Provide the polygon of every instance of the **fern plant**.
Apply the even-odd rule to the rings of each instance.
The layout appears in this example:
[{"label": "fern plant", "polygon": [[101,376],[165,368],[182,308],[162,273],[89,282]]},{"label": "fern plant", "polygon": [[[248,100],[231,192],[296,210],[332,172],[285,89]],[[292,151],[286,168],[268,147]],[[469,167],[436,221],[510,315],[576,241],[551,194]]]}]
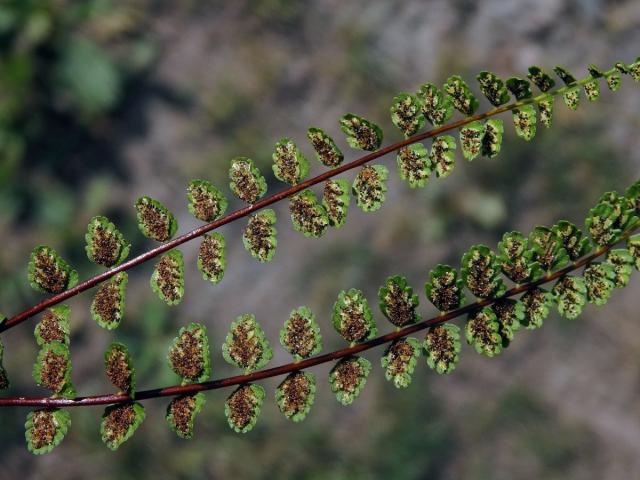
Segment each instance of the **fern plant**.
[{"label": "fern plant", "polygon": [[[536,136],[538,124],[551,127],[556,96],[571,110],[578,108],[583,91],[589,102],[599,99],[601,81],[613,92],[620,87],[623,74],[640,82],[640,58],[628,65],[620,62],[606,72],[589,65],[589,75],[579,80],[561,66],[552,70],[564,85],[556,88],[556,81],[540,67],[531,66],[526,78],[512,77],[505,80],[486,70],[476,76],[480,91],[494,107],[477,114],[480,102],[462,76],[451,76],[441,88],[427,82],[414,93],[400,93],[393,99],[389,115],[405,139],[382,147],[384,133],[373,121],[349,112],[338,121],[349,147],[370,152],[346,164],[338,143],[319,127],[308,128],[308,139],[318,161],[331,169],[308,180],[309,162],[302,149],[289,137],[277,141],[272,155],[274,176],[290,186],[266,198],[266,179],[250,158],[234,157],[229,168],[229,189],[248,206],[225,215],[229,203],[222,190],[202,178],[191,181],[187,188],[188,211],[205,224],[179,236],[176,218],[160,201],[143,195],[134,205],[141,234],[162,244],[129,260],[130,244],[108,218],[99,215],[90,220],[86,236],[87,259],[108,270],[79,283],[76,271],[51,246],[36,246],[29,261],[28,281],[35,290],[52,295],[10,318],[0,316],[0,333],[42,314],[34,332],[39,351],[32,374],[37,384],[51,391],[50,397],[0,397],[0,407],[33,406],[25,425],[28,450],[36,454],[49,452],[63,440],[71,425],[70,407],[106,405],[99,432],[106,446],[115,450],[134,434],[145,418],[144,400],[170,396],[165,420],[180,438],[192,438],[198,415],[206,405],[204,391],[233,387],[223,409],[231,430],[245,434],[256,426],[268,392],[257,382],[270,377],[285,376],[272,396],[283,416],[297,423],[311,412],[317,389],[323,387],[309,368],[332,361],[328,382],[339,403],[347,406],[357,400],[375,366],[360,353],[385,344],[380,360],[386,378],[398,388],[408,388],[416,369],[424,364],[440,375],[453,373],[462,353],[462,336],[477,353],[490,357],[501,354],[523,330],[539,329],[553,308],[570,321],[578,317],[588,303],[604,305],[615,290],[626,286],[633,270],[640,267],[640,180],[623,193],[607,192],[586,215],[584,230],[564,219],[551,227],[539,226],[528,234],[507,231],[495,250],[486,245],[473,245],[461,257],[460,266],[436,265],[425,279],[424,296],[438,313],[424,320],[420,307],[421,295],[399,274],[390,276],[380,288],[376,302],[371,303],[357,287],[338,293],[330,324],[347,344],[339,350],[322,354],[322,334],[327,328],[306,305],[293,310],[280,331],[279,343],[294,361],[266,369],[273,356],[271,343],[254,314],[245,313],[232,322],[222,348],[223,359],[241,371],[235,376],[213,380],[209,338],[205,324],[192,323],[180,329],[167,354],[168,367],[180,378],[180,384],[149,390],[136,390],[135,360],[123,343],[111,343],[104,355],[104,370],[116,392],[92,396],[78,396],[72,382],[68,307],[61,302],[98,285],[91,304],[91,314],[101,328],[116,329],[126,318],[127,270],[157,258],[149,283],[153,292],[169,306],[183,302],[186,294],[183,255],[177,247],[194,239],[200,240],[196,267],[205,281],[216,284],[224,280],[227,240],[215,228],[247,217],[241,240],[249,254],[260,262],[272,261],[277,251],[277,216],[268,206],[288,198],[292,228],[307,237],[319,237],[344,225],[353,202],[366,213],[378,210],[385,204],[389,166],[370,163],[395,151],[398,174],[411,188],[426,187],[430,178],[448,177],[455,167],[458,144],[465,160],[499,155],[505,127],[498,115],[510,111],[516,135],[528,142]],[[394,326],[388,333],[378,334],[377,310]],[[4,350],[0,342],[0,388],[8,388],[10,378],[1,363]],[[359,167],[352,184],[334,176]],[[321,198],[310,188],[324,182]],[[463,118],[451,121],[456,109]],[[432,138],[430,149],[420,142]],[[428,122],[434,128],[422,132]],[[458,130],[458,138],[446,133]]]}]

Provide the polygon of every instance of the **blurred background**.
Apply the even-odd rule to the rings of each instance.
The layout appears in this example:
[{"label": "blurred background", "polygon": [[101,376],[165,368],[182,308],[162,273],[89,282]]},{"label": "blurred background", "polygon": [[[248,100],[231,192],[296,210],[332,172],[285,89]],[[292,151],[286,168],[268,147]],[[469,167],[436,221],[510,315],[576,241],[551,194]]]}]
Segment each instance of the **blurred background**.
[{"label": "blurred background", "polygon": [[[195,177],[208,179],[228,193],[232,210],[241,206],[228,192],[227,168],[233,155],[252,156],[267,176],[271,193],[283,188],[269,169],[274,142],[289,135],[312,160],[314,156],[304,134],[311,124],[328,130],[351,160],[359,154],[347,148],[337,122],[344,112],[358,113],[382,125],[388,142],[400,139],[387,113],[393,96],[428,81],[440,84],[451,74],[461,74],[477,93],[475,73],[486,68],[502,76],[525,75],[528,65],[563,65],[582,77],[589,62],[607,68],[616,61],[632,62],[640,52],[640,4],[634,1],[574,0],[485,1],[220,1],[10,0],[0,3],[0,308],[10,316],[43,298],[29,289],[25,269],[31,249],[42,242],[54,247],[79,270],[82,280],[99,272],[83,252],[85,227],[93,214],[107,215],[122,229],[137,255],[153,245],[137,231],[133,202],[144,193],[162,201],[176,214],[182,233],[199,225],[186,209],[185,185]],[[619,479],[640,477],[640,323],[638,317],[639,278],[633,277],[628,288],[617,292],[602,311],[590,305],[580,319],[571,323],[552,313],[541,330],[519,332],[513,345],[496,359],[485,359],[464,345],[459,367],[450,377],[437,376],[421,360],[409,390],[397,390],[385,380],[379,364],[380,348],[366,354],[375,366],[364,392],[350,408],[338,405],[327,384],[328,365],[315,369],[320,389],[309,417],[297,425],[280,415],[272,396],[279,379],[263,382],[269,392],[257,428],[244,436],[230,431],[222,410],[228,391],[210,391],[193,440],[179,440],[164,422],[165,398],[146,402],[147,418],[134,437],[113,454],[99,439],[100,407],[72,410],[73,427],[62,445],[46,456],[34,457],[26,451],[23,425],[28,409],[0,409],[0,479],[65,477],[102,479],[169,478]],[[133,353],[141,389],[177,382],[165,362],[167,347],[179,327],[196,320],[209,327],[215,378],[237,373],[223,361],[219,347],[232,320],[241,313],[255,312],[276,351],[271,366],[291,360],[277,345],[279,329],[293,307],[309,305],[320,319],[325,351],[344,345],[330,325],[330,310],[340,289],[362,288],[374,307],[376,291],[388,275],[405,274],[421,297],[423,315],[434,314],[422,291],[429,270],[441,262],[458,266],[461,254],[474,242],[495,246],[505,230],[529,230],[565,218],[581,225],[586,212],[606,190],[622,190],[640,175],[640,89],[626,76],[618,94],[603,90],[600,101],[570,112],[558,101],[552,130],[540,129],[530,145],[515,137],[508,115],[502,155],[492,160],[464,161],[459,154],[454,174],[413,191],[398,179],[393,156],[382,159],[392,170],[387,201],[380,211],[369,215],[351,207],[346,226],[319,239],[306,239],[291,229],[286,201],[277,206],[280,245],[272,263],[260,265],[241,246],[242,221],[222,228],[228,244],[228,269],[217,287],[203,281],[195,265],[197,242],[185,245],[187,295],[181,305],[167,308],[150,290],[148,280],[154,262],[131,271],[125,321],[115,333],[101,330],[88,315],[91,292],[72,299],[72,354],[75,386],[83,396],[111,391],[102,371],[103,350],[111,340],[124,341]],[[7,395],[46,393],[33,385],[31,369],[37,350],[32,334],[36,319],[4,334],[5,364],[13,384]],[[376,312],[381,332],[392,327]],[[312,175],[323,170],[314,159]]]}]

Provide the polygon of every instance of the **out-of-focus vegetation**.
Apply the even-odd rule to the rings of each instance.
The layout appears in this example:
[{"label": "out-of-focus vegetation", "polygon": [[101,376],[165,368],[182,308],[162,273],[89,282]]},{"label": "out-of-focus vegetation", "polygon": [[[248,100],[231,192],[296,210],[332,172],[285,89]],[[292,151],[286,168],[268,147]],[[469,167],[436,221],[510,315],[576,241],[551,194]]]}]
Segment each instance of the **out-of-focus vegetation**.
[{"label": "out-of-focus vegetation", "polygon": [[[109,216],[132,244],[132,256],[149,245],[135,227],[134,200],[145,194],[161,199],[178,217],[181,232],[199,224],[187,212],[185,187],[192,178],[203,177],[226,190],[229,160],[236,155],[251,156],[267,177],[270,193],[284,186],[269,173],[273,144],[283,136],[293,137],[311,160],[304,131],[314,124],[335,137],[348,158],[354,158],[339,132],[338,117],[350,111],[380,123],[389,141],[400,138],[388,119],[392,96],[428,81],[441,84],[450,74],[460,74],[472,83],[476,72],[488,68],[503,76],[523,75],[530,64],[577,69],[592,61],[602,66],[638,56],[640,12],[632,0],[603,5],[589,0],[536,3],[495,1],[375,2],[202,1],[10,0],[0,6],[0,310],[11,315],[41,298],[27,288],[26,265],[30,250],[39,243],[51,244],[86,277],[99,271],[84,255],[83,238],[89,218],[99,213]],[[618,479],[640,477],[640,413],[637,404],[640,326],[636,322],[638,283],[633,278],[629,287],[613,297],[606,312],[589,307],[584,318],[571,324],[552,315],[543,330],[521,334],[499,358],[488,360],[463,347],[460,367],[452,377],[436,377],[421,361],[410,389],[400,392],[384,381],[377,350],[368,355],[374,366],[364,393],[351,407],[341,407],[328,389],[328,368],[317,368],[318,394],[307,420],[293,425],[280,414],[272,397],[277,381],[265,382],[268,398],[255,430],[243,436],[229,430],[222,409],[228,391],[210,392],[191,441],[178,440],[165,424],[163,400],[147,402],[148,417],[133,438],[114,454],[102,445],[98,432],[100,409],[73,409],[70,434],[51,455],[35,458],[27,453],[21,433],[27,410],[0,410],[0,478],[42,478],[62,469],[70,478],[312,478]],[[459,265],[460,255],[474,243],[495,244],[504,230],[529,229],[564,218],[578,222],[603,191],[623,188],[640,174],[638,127],[640,92],[629,80],[615,96],[603,91],[601,100],[569,113],[558,101],[553,127],[528,144],[515,137],[507,116],[502,154],[496,159],[465,162],[459,154],[452,176],[411,191],[398,180],[393,157],[384,161],[391,171],[387,203],[378,213],[365,215],[352,208],[347,226],[318,240],[305,239],[289,227],[287,205],[278,206],[279,251],[270,265],[259,265],[242,248],[240,224],[223,228],[229,247],[227,272],[219,286],[203,281],[195,266],[195,246],[184,248],[187,275],[185,301],[169,309],[149,290],[150,265],[131,273],[125,319],[115,332],[102,331],[89,317],[91,293],[71,300],[73,381],[82,395],[110,391],[101,369],[104,347],[114,339],[126,343],[135,361],[140,389],[178,381],[166,366],[166,351],[176,331],[191,321],[203,322],[210,332],[214,378],[232,373],[219,351],[231,321],[242,313],[255,312],[271,344],[277,344],[278,331],[292,309],[306,303],[316,312],[327,350],[344,345],[330,327],[330,309],[340,289],[360,288],[373,303],[377,289],[388,275],[405,274],[421,297],[423,314],[431,313],[421,292],[428,271],[439,262]],[[38,394],[29,373],[37,351],[30,324],[4,334],[5,363],[14,386],[7,394]],[[290,360],[278,351],[269,366]],[[379,330],[391,328],[376,312]],[[322,171],[314,160],[312,174]]]}]

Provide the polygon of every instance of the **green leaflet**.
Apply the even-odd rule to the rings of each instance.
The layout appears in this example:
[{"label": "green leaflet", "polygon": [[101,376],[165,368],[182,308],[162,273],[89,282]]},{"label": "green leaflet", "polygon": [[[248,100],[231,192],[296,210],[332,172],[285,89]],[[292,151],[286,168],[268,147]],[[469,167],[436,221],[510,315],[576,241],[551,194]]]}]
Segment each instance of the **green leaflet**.
[{"label": "green leaflet", "polygon": [[528,240],[522,233],[515,231],[505,233],[498,245],[499,254],[497,259],[503,273],[512,281],[517,284],[522,284],[538,277],[541,271],[539,264],[534,259],[534,252],[528,248]]},{"label": "green leaflet", "polygon": [[482,155],[492,159],[500,153],[504,130],[503,120],[499,119],[488,119],[484,126],[484,134],[482,138],[482,146],[481,151]]},{"label": "green leaflet", "polygon": [[547,92],[555,86],[555,81],[546,73],[538,66],[531,66],[528,70],[529,72],[527,76],[542,92]]},{"label": "green leaflet", "polygon": [[250,252],[252,256],[261,262],[268,262],[273,258],[277,245],[277,231],[275,227],[276,219],[275,211],[271,209],[265,209],[251,216],[243,232],[243,243],[246,250]]},{"label": "green leaflet", "polygon": [[70,309],[67,305],[57,305],[52,307],[44,312],[40,321],[35,327],[34,334],[38,347],[55,341],[69,346],[70,338],[70,325],[69,323]]},{"label": "green leaflet", "polygon": [[344,156],[331,137],[327,135],[324,131],[318,128],[312,127],[307,130],[307,136],[315,151],[317,159],[324,165],[331,168],[335,168],[341,164],[344,158]]},{"label": "green leaflet", "polygon": [[435,137],[432,142],[430,157],[432,168],[434,168],[438,178],[447,177],[453,170],[455,162],[455,155],[456,143],[454,137],[447,135]]},{"label": "green leaflet", "polygon": [[426,296],[437,309],[441,312],[445,312],[456,309],[463,305],[465,300],[464,291],[464,281],[458,277],[458,272],[453,268],[447,265],[438,264],[429,274],[429,281],[425,285],[425,290]]},{"label": "green leaflet", "polygon": [[0,390],[3,390],[9,388],[10,384],[6,370],[4,367],[3,362],[4,347],[2,342],[0,338]]},{"label": "green leaflet", "polygon": [[171,212],[160,202],[147,196],[143,196],[138,199],[135,204],[138,227],[142,234],[148,238],[161,242],[165,242],[173,237],[178,229],[178,225],[177,221]]},{"label": "green leaflet", "polygon": [[482,309],[469,315],[465,327],[465,336],[468,344],[474,347],[477,353],[492,357],[500,353],[502,349],[502,338],[500,334],[500,325],[495,314],[489,306]]},{"label": "green leaflet", "polygon": [[128,256],[130,248],[130,243],[126,242],[123,236],[113,223],[103,216],[95,216],[89,222],[87,235],[85,235],[86,245],[85,249],[89,260],[97,264],[107,267],[112,267],[121,263]]},{"label": "green leaflet", "polygon": [[329,225],[335,228],[339,228],[345,225],[348,208],[350,203],[349,186],[347,181],[343,179],[327,180],[324,186],[322,204],[325,209],[329,221]]},{"label": "green leaflet", "polygon": [[585,224],[592,238],[598,245],[603,246],[614,243],[620,238],[620,235],[632,225],[636,223],[638,219],[635,215],[635,210],[633,201],[615,192],[607,192],[601,198],[596,206],[590,210],[585,222]]},{"label": "green leaflet", "polygon": [[128,281],[128,277],[127,273],[123,271],[118,273],[110,279],[102,283],[98,288],[92,301],[90,309],[92,318],[97,322],[100,327],[112,330],[119,326],[124,315],[125,302],[126,296],[126,289]]},{"label": "green leaflet", "polygon": [[66,398],[72,398],[76,395],[71,379],[71,370],[72,370],[68,345],[55,341],[47,344],[44,344],[38,354],[36,362],[33,368],[33,377],[37,385],[52,391],[54,395]]},{"label": "green leaflet", "polygon": [[156,264],[150,279],[150,284],[152,291],[156,293],[160,299],[169,305],[177,305],[182,301],[184,294],[184,263],[183,256],[180,250],[174,249],[162,255]]},{"label": "green leaflet", "polygon": [[386,349],[381,359],[381,363],[382,367],[385,371],[385,377],[388,381],[392,381],[396,388],[405,388],[410,385],[413,373],[422,349],[420,341],[414,338],[401,338],[392,342]]},{"label": "green leaflet", "polygon": [[259,385],[253,384],[245,384],[238,387],[227,399],[225,403],[225,413],[229,426],[238,433],[246,433],[253,429],[258,419],[265,396],[265,389]]},{"label": "green leaflet", "polygon": [[224,275],[226,267],[226,243],[223,235],[217,231],[212,233],[204,235],[198,251],[197,264],[198,269],[202,274],[203,279],[211,282],[215,284],[219,283],[222,279]]},{"label": "green leaflet", "polygon": [[536,131],[537,113],[535,107],[529,103],[528,105],[524,105],[513,110],[513,118],[516,134],[521,138],[529,142],[535,135]]},{"label": "green leaflet", "polygon": [[281,329],[279,337],[282,347],[298,361],[317,354],[321,351],[322,345],[322,338],[320,332],[319,326],[312,311],[308,307],[302,306],[293,310]]},{"label": "green leaflet", "polygon": [[621,77],[619,73],[611,73],[606,79],[608,88],[613,92],[617,91],[620,87],[621,83]]},{"label": "green leaflet", "polygon": [[540,118],[540,123],[547,128],[549,128],[552,126],[553,114],[553,109],[555,97],[550,96],[538,102],[538,110]]},{"label": "green leaflet", "polygon": [[267,185],[264,177],[251,159],[246,157],[236,157],[231,162],[229,171],[230,187],[232,191],[239,199],[251,204],[255,203],[267,192]]},{"label": "green leaflet", "polygon": [[340,118],[340,123],[343,133],[347,136],[346,141],[350,147],[367,151],[374,151],[380,148],[383,138],[383,133],[379,126],[359,116],[349,113]]},{"label": "green leaflet", "polygon": [[190,182],[187,188],[188,208],[190,213],[200,220],[206,222],[212,222],[223,216],[228,206],[228,202],[223,193],[210,182],[205,180],[195,179]]},{"label": "green leaflet", "polygon": [[542,288],[535,288],[523,294],[523,295],[520,299],[524,305],[525,313],[524,320],[520,323],[530,330],[540,328],[548,315],[553,302],[553,297],[551,293]]},{"label": "green leaflet", "polygon": [[586,285],[587,298],[590,303],[600,306],[606,304],[615,286],[615,282],[616,274],[613,266],[608,263],[593,262],[586,267],[584,271],[584,281]]},{"label": "green leaflet", "polygon": [[352,187],[352,191],[356,199],[357,205],[365,212],[371,212],[380,209],[385,199],[385,194],[387,187],[388,170],[386,166],[382,165],[364,165],[355,178]]},{"label": "green leaflet", "polygon": [[566,85],[572,85],[576,83],[577,81],[575,77],[564,68],[560,66],[556,66],[553,70],[560,78],[565,84]]},{"label": "green leaflet", "polygon": [[421,86],[417,94],[422,103],[422,112],[432,125],[437,126],[442,126],[450,119],[453,113],[453,106],[451,102],[451,98],[443,93],[437,86],[428,83]]},{"label": "green leaflet", "polygon": [[332,322],[334,329],[348,342],[352,344],[358,343],[372,338],[376,336],[377,330],[374,319],[366,298],[361,291],[353,288],[347,291],[341,291],[333,307]]},{"label": "green leaflet", "polygon": [[126,346],[122,343],[114,342],[108,348],[105,353],[104,358],[105,372],[108,379],[119,391],[133,397],[135,392],[136,378],[135,371],[130,354]]},{"label": "green leaflet", "polygon": [[397,161],[400,178],[408,183],[410,188],[425,187],[431,174],[431,161],[429,157],[429,153],[425,146],[421,143],[415,143],[410,145],[400,148],[397,155]]},{"label": "green leaflet", "polygon": [[640,179],[626,189],[625,193],[625,197],[630,201],[631,205],[635,210],[636,215],[640,215]]},{"label": "green leaflet", "polygon": [[330,372],[329,377],[329,382],[332,390],[335,394],[337,399],[341,404],[346,406],[352,404],[363,390],[372,367],[371,363],[366,358],[355,356],[350,356],[344,358],[337,362]]},{"label": "green leaflet", "polygon": [[173,372],[182,378],[182,385],[193,383],[199,383],[208,380],[211,375],[211,365],[209,344],[206,327],[201,324],[192,322],[188,325],[181,328],[174,339],[167,356],[168,363]]},{"label": "green leaflet", "polygon": [[459,361],[459,354],[461,349],[460,334],[460,329],[457,325],[450,323],[446,323],[441,325],[430,328],[427,333],[423,345],[427,363],[431,369],[435,370],[439,374],[449,374],[455,369]]},{"label": "green leaflet", "polygon": [[568,319],[574,319],[579,316],[586,302],[587,289],[584,278],[570,275],[567,275],[560,278],[553,288],[551,293],[554,295],[560,315]]},{"label": "green leaflet", "polygon": [[51,451],[62,442],[68,431],[71,423],[71,418],[69,412],[64,409],[41,409],[29,412],[25,425],[25,436],[28,450],[35,455],[39,455],[47,453]]},{"label": "green leaflet", "polygon": [[625,287],[628,284],[634,263],[634,259],[631,253],[625,247],[620,249],[613,249],[608,252],[606,258],[606,262],[613,266],[614,272],[614,287],[619,288]]},{"label": "green leaflet", "polygon": [[635,266],[637,270],[640,270],[640,234],[635,234],[637,235],[630,236],[627,241],[627,248],[629,252],[632,256],[635,262]]},{"label": "green leaflet", "polygon": [[77,272],[51,247],[41,245],[34,248],[31,253],[28,268],[28,279],[31,286],[34,290],[44,293],[49,293],[56,294],[71,288],[77,284],[78,278]]},{"label": "green leaflet", "polygon": [[381,311],[389,321],[397,327],[403,327],[407,325],[415,323],[420,320],[420,316],[416,311],[419,304],[419,300],[418,295],[414,293],[406,278],[396,275],[387,278],[384,285],[380,287],[378,294],[379,306]]},{"label": "green leaflet", "polygon": [[534,259],[544,271],[548,272],[565,266],[569,261],[569,256],[566,251],[559,236],[551,229],[541,226],[534,228],[529,237],[529,245],[534,253]]},{"label": "green leaflet", "polygon": [[482,142],[485,130],[485,125],[480,121],[474,121],[460,128],[460,142],[462,151],[465,158],[471,161],[480,154],[482,147]]},{"label": "green leaflet", "polygon": [[401,93],[394,97],[390,111],[392,123],[401,130],[405,137],[409,137],[413,135],[423,128],[425,124],[425,117],[422,111],[422,103],[417,97],[408,93]]},{"label": "green leaflet", "polygon": [[231,325],[222,348],[223,358],[230,364],[242,369],[246,374],[264,367],[271,360],[273,353],[266,338],[265,333],[252,314],[245,314],[237,317]]},{"label": "green leaflet", "polygon": [[491,308],[496,317],[500,327],[499,332],[502,339],[502,346],[505,348],[513,341],[515,332],[519,330],[525,318],[525,306],[520,300],[516,300],[505,298],[494,303]]},{"label": "green leaflet", "polygon": [[510,77],[506,82],[506,86],[516,99],[518,101],[524,100],[532,97],[532,93],[530,83],[525,79],[517,77]]},{"label": "green leaflet", "polygon": [[600,84],[598,79],[592,79],[584,84],[584,90],[588,100],[592,102],[598,100],[600,93]]},{"label": "green leaflet", "polygon": [[305,419],[311,408],[315,399],[316,385],[315,376],[311,373],[300,371],[289,374],[278,386],[275,392],[275,399],[279,409],[285,417],[295,422],[299,422]]},{"label": "green leaflet", "polygon": [[306,189],[295,195],[290,198],[289,209],[294,230],[303,233],[304,236],[318,238],[324,235],[329,226],[329,219],[326,211],[324,207],[317,199],[315,194],[312,190]]},{"label": "green leaflet", "polygon": [[580,91],[578,87],[574,87],[563,94],[563,99],[565,103],[568,108],[575,111],[579,107],[580,101]]},{"label": "green leaflet", "polygon": [[175,432],[179,438],[188,439],[193,437],[194,426],[196,416],[200,413],[206,402],[206,396],[201,392],[194,394],[189,394],[183,395],[173,398],[167,407],[166,414],[166,420],[171,430]]},{"label": "green leaflet", "polygon": [[275,146],[275,151],[272,156],[273,162],[272,168],[276,178],[291,185],[296,185],[307,176],[309,169],[309,165],[307,159],[293,141],[287,138],[282,138]]},{"label": "green leaflet", "polygon": [[469,290],[478,298],[494,298],[502,295],[505,291],[506,287],[500,276],[500,265],[494,252],[484,245],[473,245],[463,256],[461,262],[461,277]]},{"label": "green leaflet", "polygon": [[629,73],[635,81],[640,81],[640,57],[638,57],[635,62],[627,66],[627,69]]},{"label": "green leaflet", "polygon": [[444,92],[451,97],[452,104],[455,108],[466,116],[473,115],[479,105],[479,103],[464,80],[458,75],[449,77],[443,87]]},{"label": "green leaflet", "polygon": [[108,448],[114,451],[118,449],[120,445],[132,437],[139,426],[144,420],[146,415],[144,407],[138,402],[119,404],[108,406],[103,414],[100,430],[102,440]]},{"label": "green leaflet", "polygon": [[560,240],[570,259],[570,260],[574,261],[590,252],[592,248],[589,238],[583,236],[583,232],[577,228],[575,224],[564,220],[559,222],[551,228],[552,232],[555,233]]},{"label": "green leaflet", "polygon": [[509,101],[509,94],[502,80],[498,76],[491,72],[485,71],[481,71],[476,77],[482,93],[489,101],[493,105],[497,107],[506,103]]}]

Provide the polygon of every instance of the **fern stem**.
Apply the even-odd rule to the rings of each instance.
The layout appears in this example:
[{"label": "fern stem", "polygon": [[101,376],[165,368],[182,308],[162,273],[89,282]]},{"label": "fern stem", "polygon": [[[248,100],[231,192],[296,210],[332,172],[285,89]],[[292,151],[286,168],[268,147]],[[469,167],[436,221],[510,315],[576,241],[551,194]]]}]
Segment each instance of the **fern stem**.
[{"label": "fern stem", "polygon": [[[81,293],[107,280],[120,272],[129,270],[152,259],[157,256],[231,222],[245,217],[256,211],[285,199],[303,190],[320,183],[344,172],[363,165],[404,147],[458,128],[478,120],[483,120],[525,105],[537,103],[550,97],[554,97],[578,86],[583,86],[594,78],[589,75],[573,84],[543,93],[537,96],[494,108],[483,113],[470,116],[410,137],[404,140],[389,145],[336,168],[327,171],[261,200],[252,205],[239,209],[213,222],[197,228],[176,238],[78,284],[72,288],[52,296],[21,312],[8,319],[0,325],[0,333],[5,331],[19,324],[49,308]],[[604,79],[616,72],[615,67],[603,73]]]},{"label": "fern stem", "polygon": [[[298,371],[353,355],[447,322],[490,305],[502,299],[512,297],[553,281],[571,272],[582,268],[608,252],[617,244],[625,240],[639,228],[640,224],[636,224],[620,237],[616,242],[600,248],[565,267],[529,283],[512,287],[501,296],[494,298],[483,299],[443,314],[439,314],[423,321],[355,345],[300,361],[261,370],[248,374],[233,376],[215,380],[185,385],[178,385],[136,392],[135,401],[164,397],[168,397],[224,388],[257,381]],[[134,399],[125,394],[108,394],[94,396],[78,397],[73,399],[44,397],[14,397],[0,398],[0,407],[28,406],[33,407],[72,407],[104,405],[130,402]]]}]

